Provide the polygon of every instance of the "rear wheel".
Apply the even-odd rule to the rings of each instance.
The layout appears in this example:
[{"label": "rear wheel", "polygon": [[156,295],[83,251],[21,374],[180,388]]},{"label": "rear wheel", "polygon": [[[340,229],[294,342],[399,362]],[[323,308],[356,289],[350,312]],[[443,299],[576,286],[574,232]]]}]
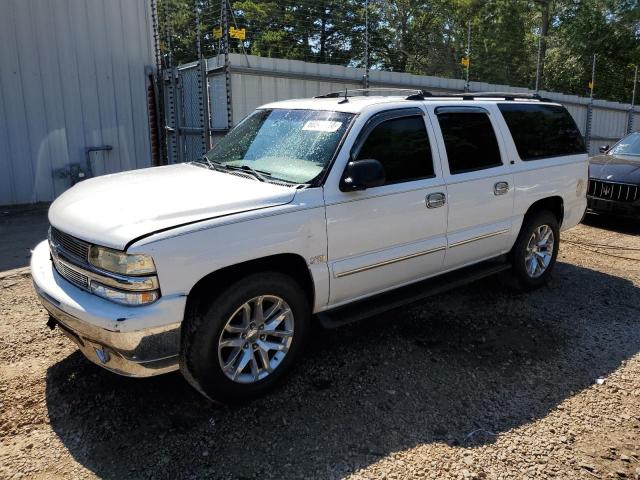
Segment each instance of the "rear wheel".
[{"label": "rear wheel", "polygon": [[185,378],[197,389],[211,399],[222,402],[239,402],[249,400],[264,393],[278,383],[292,367],[308,336],[310,325],[310,309],[304,292],[292,278],[276,272],[268,272],[249,276],[230,286],[208,304],[203,301],[185,321],[182,337],[180,365]]},{"label": "rear wheel", "polygon": [[512,268],[512,274],[516,287],[522,290],[532,290],[540,287],[547,283],[555,264],[558,251],[560,238],[558,220],[550,211],[540,211],[526,218],[515,244],[511,252]]}]

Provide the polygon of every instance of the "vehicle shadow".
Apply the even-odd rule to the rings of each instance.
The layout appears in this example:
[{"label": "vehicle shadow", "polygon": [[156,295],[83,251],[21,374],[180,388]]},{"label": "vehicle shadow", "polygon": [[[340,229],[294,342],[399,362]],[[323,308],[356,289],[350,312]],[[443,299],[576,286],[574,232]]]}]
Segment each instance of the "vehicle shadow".
[{"label": "vehicle shadow", "polygon": [[90,364],[76,352],[47,371],[46,399],[51,426],[76,460],[102,478],[205,478],[338,478],[392,453],[435,441],[468,449],[494,441],[495,435],[545,416],[560,403],[618,368],[621,362],[640,351],[640,291],[628,280],[560,262],[550,285],[531,294],[517,294],[504,289],[497,278],[490,278],[412,307],[334,330],[317,333],[309,351],[287,383],[264,398],[242,406],[214,408],[176,374],[141,380],[119,377]]},{"label": "vehicle shadow", "polygon": [[640,223],[631,219],[595,214],[590,214],[585,215],[582,223],[593,227],[617,232],[632,235],[640,235]]}]

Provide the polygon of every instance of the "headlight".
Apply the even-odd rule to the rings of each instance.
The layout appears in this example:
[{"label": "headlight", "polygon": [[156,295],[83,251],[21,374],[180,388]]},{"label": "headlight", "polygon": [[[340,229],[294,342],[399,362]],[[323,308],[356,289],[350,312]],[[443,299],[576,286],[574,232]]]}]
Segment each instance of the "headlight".
[{"label": "headlight", "polygon": [[118,303],[132,306],[149,304],[155,301],[159,298],[159,294],[157,290],[144,292],[132,292],[116,289],[95,281],[91,281],[91,287],[92,293],[104,298]]},{"label": "headlight", "polygon": [[144,274],[155,273],[155,266],[151,257],[143,254],[128,254],[120,251],[98,246],[92,246],[89,255],[89,260],[91,264],[103,270],[125,275],[140,275]]},{"label": "headlight", "polygon": [[155,264],[150,256],[143,254],[130,254],[109,248],[97,246],[91,246],[89,254],[90,263],[101,270],[124,276],[119,279],[113,274],[116,284],[110,280],[111,276],[105,273],[103,276],[105,284],[100,278],[91,279],[90,286],[92,293],[114,302],[131,306],[145,305],[155,302],[160,296],[156,275],[142,278],[141,275],[152,274],[156,272]]}]

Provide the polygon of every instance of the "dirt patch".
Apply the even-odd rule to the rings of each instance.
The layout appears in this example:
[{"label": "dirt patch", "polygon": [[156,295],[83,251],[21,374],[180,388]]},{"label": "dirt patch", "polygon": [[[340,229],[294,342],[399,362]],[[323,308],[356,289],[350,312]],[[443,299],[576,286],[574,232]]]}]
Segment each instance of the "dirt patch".
[{"label": "dirt patch", "polygon": [[0,279],[0,478],[343,478],[636,478],[640,476],[640,255],[640,232],[596,220],[565,233],[561,253],[551,285],[531,294],[516,294],[504,288],[497,277],[479,282],[418,305],[339,329],[318,333],[309,351],[287,383],[267,397],[239,407],[213,408],[176,374],[141,380],[118,377],[87,362],[64,336],[45,327],[46,315],[34,296],[28,276],[16,275]]},{"label": "dirt patch", "polygon": [[10,206],[0,207],[0,253],[0,275],[7,270],[29,266],[30,252],[40,241],[46,238],[49,224],[47,219],[48,205],[42,203],[28,206]]}]

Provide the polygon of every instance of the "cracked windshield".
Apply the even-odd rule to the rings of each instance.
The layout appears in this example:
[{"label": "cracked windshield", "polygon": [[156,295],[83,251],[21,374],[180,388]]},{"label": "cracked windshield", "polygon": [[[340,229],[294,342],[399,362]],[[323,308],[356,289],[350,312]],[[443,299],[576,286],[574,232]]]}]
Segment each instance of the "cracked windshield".
[{"label": "cracked windshield", "polygon": [[249,116],[223,138],[203,157],[203,161],[211,163],[214,168],[241,169],[254,174],[258,179],[283,181],[295,184],[312,183],[324,170],[331,160],[354,114],[329,111],[274,109],[260,110]]}]

